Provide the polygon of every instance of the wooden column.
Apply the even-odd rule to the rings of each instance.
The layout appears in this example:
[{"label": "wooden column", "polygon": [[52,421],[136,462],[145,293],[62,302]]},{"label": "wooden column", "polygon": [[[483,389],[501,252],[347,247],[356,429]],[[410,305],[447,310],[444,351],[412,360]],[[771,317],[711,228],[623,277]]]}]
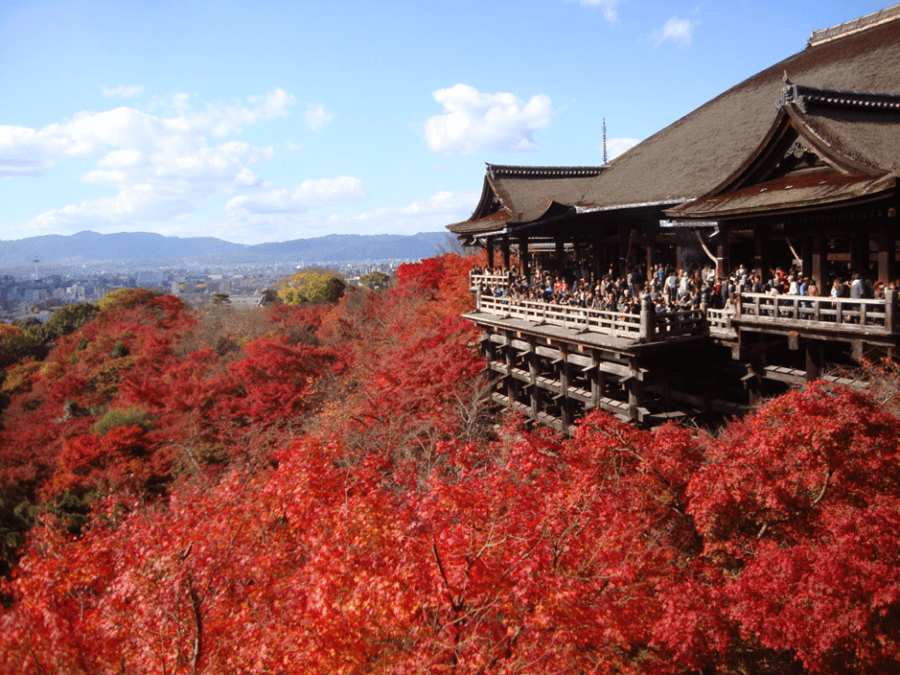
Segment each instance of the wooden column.
[{"label": "wooden column", "polygon": [[488,236],[486,240],[487,265],[490,269],[494,267],[494,237]]},{"label": "wooden column", "polygon": [[732,266],[729,236],[729,229],[727,226],[720,224],[716,250],[717,266],[716,274],[720,276],[730,274]]},{"label": "wooden column", "polygon": [[894,235],[890,229],[886,221],[882,221],[878,229],[877,277],[877,280],[887,285],[894,277],[894,265],[896,257],[896,247]]},{"label": "wooden column", "polygon": [[636,358],[631,358],[631,374],[626,383],[628,395],[629,415],[632,421],[638,422],[640,418],[639,408],[643,405],[644,399],[643,384],[640,378],[640,374],[638,364]]},{"label": "wooden column", "polygon": [[646,280],[650,280],[653,273],[653,268],[656,263],[657,258],[656,253],[656,247],[655,236],[651,234],[652,235],[648,235],[648,240],[646,246]]},{"label": "wooden column", "polygon": [[764,280],[768,278],[771,258],[770,252],[765,239],[765,231],[759,226],[754,227],[754,271],[760,278]]},{"label": "wooden column", "polygon": [[505,387],[505,391],[509,404],[509,408],[514,408],[514,403],[516,400],[516,381],[512,374],[512,371],[515,365],[514,350],[512,343],[515,333],[505,330],[504,335],[506,343],[505,348],[505,364],[506,368]]},{"label": "wooden column", "polygon": [[628,265],[628,257],[631,234],[630,228],[621,224],[618,228],[618,248],[619,252],[617,264],[616,275],[621,276],[627,275]]},{"label": "wooden column", "polygon": [[570,364],[568,363],[567,356],[568,350],[565,344],[559,345],[559,356],[560,360],[559,367],[560,398],[559,402],[560,406],[560,411],[561,429],[562,433],[568,433],[568,427],[573,423],[571,408],[571,402],[568,395],[568,389],[570,380],[569,373]]},{"label": "wooden column", "polygon": [[558,276],[562,277],[565,270],[565,252],[564,245],[565,243],[562,237],[556,237],[554,241],[555,245],[556,265],[556,271]]},{"label": "wooden column", "polygon": [[803,277],[811,277],[813,248],[813,236],[803,236],[800,242],[801,246],[800,250],[801,262],[801,273]]},{"label": "wooden column", "polygon": [[530,398],[531,414],[534,419],[536,419],[539,411],[540,400],[539,387],[537,386],[538,368],[537,363],[538,357],[536,349],[536,338],[529,335],[528,339],[530,351],[527,358],[529,371]]},{"label": "wooden column", "polygon": [[860,234],[852,237],[851,242],[851,272],[859,272],[861,276],[867,274],[869,267],[869,234]]},{"label": "wooden column", "polygon": [[521,272],[523,276],[525,276],[528,281],[531,281],[531,273],[529,267],[528,240],[527,235],[523,234],[519,236],[519,244],[520,256]]},{"label": "wooden column", "polygon": [[824,235],[817,233],[812,236],[811,267],[808,276],[816,280],[820,295],[827,295],[830,289],[823,287],[826,281],[825,277],[826,267],[826,244]]},{"label": "wooden column", "polygon": [[599,401],[601,397],[605,396],[605,374],[599,369],[600,361],[596,352],[591,352],[591,372],[592,376],[590,381],[591,385],[591,406],[594,411],[599,407]]},{"label": "wooden column", "polygon": [[507,235],[503,235],[501,239],[501,248],[502,260],[503,268],[508,271],[510,268],[510,253],[509,238]]},{"label": "wooden column", "polygon": [[809,341],[806,346],[806,381],[811,382],[819,378],[825,365],[825,347],[823,343],[819,341]]}]

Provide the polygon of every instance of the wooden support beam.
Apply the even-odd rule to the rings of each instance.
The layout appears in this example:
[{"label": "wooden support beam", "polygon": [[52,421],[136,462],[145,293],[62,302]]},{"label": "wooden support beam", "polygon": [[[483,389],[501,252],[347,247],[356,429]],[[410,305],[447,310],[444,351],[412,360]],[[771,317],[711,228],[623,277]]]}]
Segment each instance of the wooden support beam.
[{"label": "wooden support beam", "polygon": [[809,341],[806,346],[806,380],[809,382],[819,378],[825,366],[825,347],[824,343],[817,341]]}]

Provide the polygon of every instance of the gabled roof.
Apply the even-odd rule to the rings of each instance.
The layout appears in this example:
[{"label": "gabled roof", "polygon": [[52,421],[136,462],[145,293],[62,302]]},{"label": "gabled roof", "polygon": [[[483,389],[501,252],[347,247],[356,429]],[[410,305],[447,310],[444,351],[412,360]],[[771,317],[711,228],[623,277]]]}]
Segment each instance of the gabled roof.
[{"label": "gabled roof", "polygon": [[[745,80],[644,141],[603,167],[510,167],[489,165],[481,201],[471,219],[447,227],[455,233],[473,235],[504,231],[508,226],[544,220],[550,225],[549,214],[559,217],[566,205],[573,214],[595,213],[610,219],[651,204],[655,209],[670,208],[712,193],[727,179],[739,175],[753,161],[781,114],[782,76],[785,72],[804,86],[795,85],[791,121],[810,138],[820,138],[842,162],[843,171],[852,165],[858,173],[848,184],[845,173],[818,179],[834,181],[835,197],[855,191],[885,190],[884,175],[897,171],[900,154],[893,122],[885,125],[879,114],[893,117],[893,96],[900,95],[900,4],[887,10],[813,34],[806,49]],[[820,189],[810,184],[809,199],[823,199]],[[854,96],[833,97],[822,93],[839,91]],[[566,173],[586,169],[584,174]]]},{"label": "gabled roof", "polygon": [[[668,202],[674,205],[704,195],[721,183],[724,177],[734,174],[755,150],[770,129],[778,113],[777,103],[781,95],[783,73],[811,88],[900,93],[900,14],[894,14],[883,23],[817,43],[742,82],[636,146],[611,162],[609,168],[594,181],[589,194],[599,208],[646,202]],[[847,118],[843,122],[836,120],[831,126],[834,133],[840,135]],[[858,133],[854,140],[863,141]]]},{"label": "gabled roof", "polygon": [[900,95],[816,88],[794,84],[785,77],[779,113],[759,146],[738,169],[712,190],[699,198],[668,210],[666,215],[677,220],[709,220],[763,213],[774,214],[796,209],[812,209],[859,201],[894,189],[900,164]]},{"label": "gabled roof", "polygon": [[604,170],[603,166],[555,167],[495,165],[488,164],[481,197],[475,210],[468,220],[447,227],[457,235],[483,235],[503,231],[507,225],[533,221],[577,205],[581,205],[584,194],[594,178]]}]

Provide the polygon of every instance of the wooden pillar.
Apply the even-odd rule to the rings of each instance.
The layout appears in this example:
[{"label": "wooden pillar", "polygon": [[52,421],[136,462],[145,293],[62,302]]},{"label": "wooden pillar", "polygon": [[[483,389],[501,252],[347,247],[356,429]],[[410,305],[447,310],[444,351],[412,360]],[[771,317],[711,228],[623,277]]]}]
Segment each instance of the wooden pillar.
[{"label": "wooden pillar", "polygon": [[565,252],[564,245],[565,243],[561,237],[555,237],[554,244],[555,242],[556,267],[556,271],[558,276],[562,277],[565,270]]},{"label": "wooden pillar", "polygon": [[640,339],[644,342],[652,342],[654,335],[654,323],[655,315],[654,306],[650,300],[648,298],[641,300],[640,327]]},{"label": "wooden pillar", "polygon": [[877,280],[885,284],[890,283],[894,277],[894,265],[896,257],[896,250],[895,238],[886,221],[882,221],[878,229],[877,277]]},{"label": "wooden pillar", "polygon": [[857,234],[851,238],[851,271],[859,272],[862,277],[868,273],[869,265],[869,234]]},{"label": "wooden pillar", "polygon": [[488,236],[486,240],[487,266],[492,269],[494,266],[494,237]]},{"label": "wooden pillar", "polygon": [[514,351],[512,344],[514,333],[510,331],[505,331],[504,335],[505,339],[505,364],[506,368],[505,387],[505,392],[508,399],[509,407],[514,410],[514,404],[516,400],[516,381],[511,372],[515,366]]},{"label": "wooden pillar", "polygon": [[764,280],[768,278],[771,258],[770,252],[764,237],[765,231],[759,226],[754,227],[754,271],[760,278]]},{"label": "wooden pillar", "polygon": [[885,326],[889,328],[891,332],[895,331],[896,325],[900,317],[898,314],[898,292],[890,288],[885,291]]},{"label": "wooden pillar", "polygon": [[801,273],[803,277],[811,277],[812,264],[813,242],[813,236],[805,236],[801,238],[801,247],[800,251],[801,263]]},{"label": "wooden pillar", "polygon": [[825,345],[820,341],[809,341],[806,346],[806,381],[811,382],[819,378],[825,365]]},{"label": "wooden pillar", "polygon": [[655,236],[651,234],[652,235],[648,235],[648,239],[646,247],[646,276],[648,281],[651,280],[653,273],[653,268],[657,261]]},{"label": "wooden pillar", "polygon": [[[824,286],[826,281],[825,277],[826,267],[826,256],[825,237],[820,233],[815,233],[812,238],[811,267],[808,276],[816,280],[820,295],[827,295],[830,290]],[[807,274],[804,267],[804,274]]]},{"label": "wooden pillar", "polygon": [[632,358],[631,363],[631,375],[627,381],[629,416],[632,421],[636,422],[640,421],[639,407],[642,407],[644,401],[643,384],[640,378],[639,368],[636,359]]},{"label": "wooden pillar", "polygon": [[570,364],[567,359],[567,345],[561,344],[559,348],[559,355],[560,361],[559,366],[560,400],[559,399],[560,409],[561,429],[562,433],[568,433],[568,428],[573,422],[571,410],[571,402],[568,395],[568,389],[570,380],[569,373]]},{"label": "wooden pillar", "polygon": [[526,234],[519,235],[519,246],[521,270],[522,275],[530,282],[531,280],[531,273],[529,267],[528,238]]},{"label": "wooden pillar", "polygon": [[619,252],[617,264],[616,275],[621,276],[627,275],[628,265],[628,259],[629,247],[631,236],[631,231],[627,226],[621,225],[618,228],[618,248]]},{"label": "wooden pillar", "polygon": [[600,360],[596,352],[592,352],[591,357],[591,371],[593,376],[590,381],[591,387],[591,408],[595,411],[599,406],[599,401],[601,397],[605,396],[605,374],[600,369]]},{"label": "wooden pillar", "polygon": [[594,243],[595,251],[598,264],[597,276],[598,280],[609,273],[610,264],[609,261],[609,248],[606,239],[602,233],[598,231]]},{"label": "wooden pillar", "polygon": [[502,262],[504,270],[510,271],[510,253],[509,238],[507,235],[503,235],[501,239],[501,246]]},{"label": "wooden pillar", "polygon": [[530,350],[527,356],[529,372],[530,400],[531,415],[536,420],[539,411],[540,399],[540,390],[537,385],[538,371],[537,361],[538,357],[536,349],[536,338],[533,336],[529,336],[528,341]]},{"label": "wooden pillar", "polygon": [[719,229],[719,233],[717,239],[716,262],[717,268],[716,272],[718,276],[721,276],[730,274],[732,267],[729,237],[729,229],[727,226],[720,224]]}]

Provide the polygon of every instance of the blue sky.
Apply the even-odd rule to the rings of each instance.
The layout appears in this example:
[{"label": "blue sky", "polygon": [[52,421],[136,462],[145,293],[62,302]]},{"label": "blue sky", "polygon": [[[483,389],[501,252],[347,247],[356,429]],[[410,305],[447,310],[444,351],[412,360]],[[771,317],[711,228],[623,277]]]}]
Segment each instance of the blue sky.
[{"label": "blue sky", "polygon": [[211,236],[248,244],[344,233],[373,234],[437,231],[470,215],[480,194],[485,164],[596,165],[602,162],[601,119],[606,118],[610,157],[663,128],[739,81],[802,49],[811,32],[887,7],[889,0],[832,2],[727,0],[699,2],[618,0],[458,0],[446,3],[382,1],[79,0],[45,1],[0,1],[0,240],[92,230],[99,232],[145,231],[180,236]]}]

